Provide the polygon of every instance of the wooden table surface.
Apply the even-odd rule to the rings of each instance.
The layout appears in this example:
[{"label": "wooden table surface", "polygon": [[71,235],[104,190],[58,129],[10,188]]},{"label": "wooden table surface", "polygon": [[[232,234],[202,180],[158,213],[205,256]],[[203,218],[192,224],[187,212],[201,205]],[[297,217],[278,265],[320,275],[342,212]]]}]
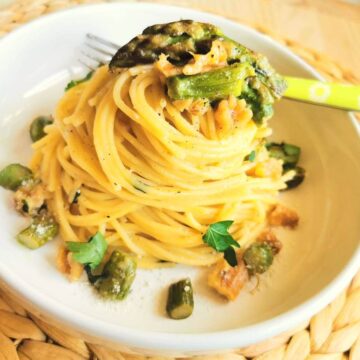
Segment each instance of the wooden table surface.
[{"label": "wooden table surface", "polygon": [[260,25],[286,37],[301,43],[306,47],[315,49],[335,60],[345,68],[351,70],[360,80],[360,4],[351,4],[347,2],[338,0],[142,0],[142,1],[173,4],[188,7],[194,7],[246,23]]}]

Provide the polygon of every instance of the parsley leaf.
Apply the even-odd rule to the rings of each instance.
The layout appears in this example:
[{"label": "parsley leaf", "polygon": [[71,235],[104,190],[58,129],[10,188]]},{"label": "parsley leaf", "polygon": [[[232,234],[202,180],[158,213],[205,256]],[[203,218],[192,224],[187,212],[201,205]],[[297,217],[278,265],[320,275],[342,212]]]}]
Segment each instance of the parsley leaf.
[{"label": "parsley leaf", "polygon": [[65,91],[67,91],[77,85],[88,80],[92,77],[93,73],[93,71],[90,71],[84,78],[77,80],[71,80],[67,85],[65,88]]},{"label": "parsley leaf", "polygon": [[73,253],[73,259],[79,263],[89,265],[90,269],[95,269],[101,262],[107,249],[107,243],[104,237],[101,233],[97,232],[93,237],[91,237],[87,243],[79,242],[66,242],[67,249]]},{"label": "parsley leaf", "polygon": [[236,254],[232,246],[239,247],[241,246],[234,240],[232,236],[228,231],[229,227],[234,223],[230,219],[225,221],[221,221],[210,225],[206,233],[202,237],[203,241],[213,248],[219,252],[224,252],[224,257],[228,263],[232,266],[237,266]]}]

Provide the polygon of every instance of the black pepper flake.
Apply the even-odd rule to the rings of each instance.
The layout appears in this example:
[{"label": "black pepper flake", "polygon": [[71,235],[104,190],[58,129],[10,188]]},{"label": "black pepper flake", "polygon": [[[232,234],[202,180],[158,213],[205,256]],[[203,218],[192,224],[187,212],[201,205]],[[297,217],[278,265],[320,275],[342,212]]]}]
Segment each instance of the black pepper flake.
[{"label": "black pepper flake", "polygon": [[81,194],[81,192],[78,188],[78,190],[76,190],[74,197],[71,203],[73,204],[77,204],[78,203],[78,199]]}]

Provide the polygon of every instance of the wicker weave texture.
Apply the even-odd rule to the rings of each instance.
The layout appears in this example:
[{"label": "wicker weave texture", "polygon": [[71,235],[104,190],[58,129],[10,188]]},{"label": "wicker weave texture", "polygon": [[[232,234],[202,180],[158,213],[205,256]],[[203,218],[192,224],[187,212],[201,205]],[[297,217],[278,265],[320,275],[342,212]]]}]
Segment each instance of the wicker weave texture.
[{"label": "wicker weave texture", "polygon": [[[292,331],[258,344],[224,355],[215,356],[197,357],[198,360],[343,360],[360,360],[360,272],[353,280],[346,291],[342,292],[333,302],[307,322]],[[88,359],[111,360],[148,360],[148,357],[129,355],[108,349],[100,345],[90,344],[44,322],[25,310],[20,303],[9,297],[4,291],[0,289],[0,360],[81,360]],[[97,0],[21,0],[0,12],[0,35],[3,35],[25,23],[44,14],[77,5],[104,2]],[[360,83],[350,72],[343,69],[330,59],[314,50],[308,49],[292,41],[272,33],[267,29],[255,26],[260,31],[267,34],[288,47],[317,69],[320,73],[330,80],[348,83]],[[162,358],[158,360],[173,360]]]}]

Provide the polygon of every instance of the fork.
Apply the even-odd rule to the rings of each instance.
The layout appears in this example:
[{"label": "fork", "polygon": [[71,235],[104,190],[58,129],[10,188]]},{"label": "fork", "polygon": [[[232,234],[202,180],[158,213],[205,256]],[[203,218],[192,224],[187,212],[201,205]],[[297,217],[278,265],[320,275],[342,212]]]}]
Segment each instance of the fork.
[{"label": "fork", "polygon": [[[334,108],[353,111],[360,111],[360,86],[345,84],[335,83],[289,76],[285,76],[288,86],[283,96],[288,99]],[[120,47],[119,45],[93,34],[87,33],[86,40],[82,50],[80,51],[81,55],[78,61],[91,70],[95,70],[100,65],[109,63],[113,56]]]}]

